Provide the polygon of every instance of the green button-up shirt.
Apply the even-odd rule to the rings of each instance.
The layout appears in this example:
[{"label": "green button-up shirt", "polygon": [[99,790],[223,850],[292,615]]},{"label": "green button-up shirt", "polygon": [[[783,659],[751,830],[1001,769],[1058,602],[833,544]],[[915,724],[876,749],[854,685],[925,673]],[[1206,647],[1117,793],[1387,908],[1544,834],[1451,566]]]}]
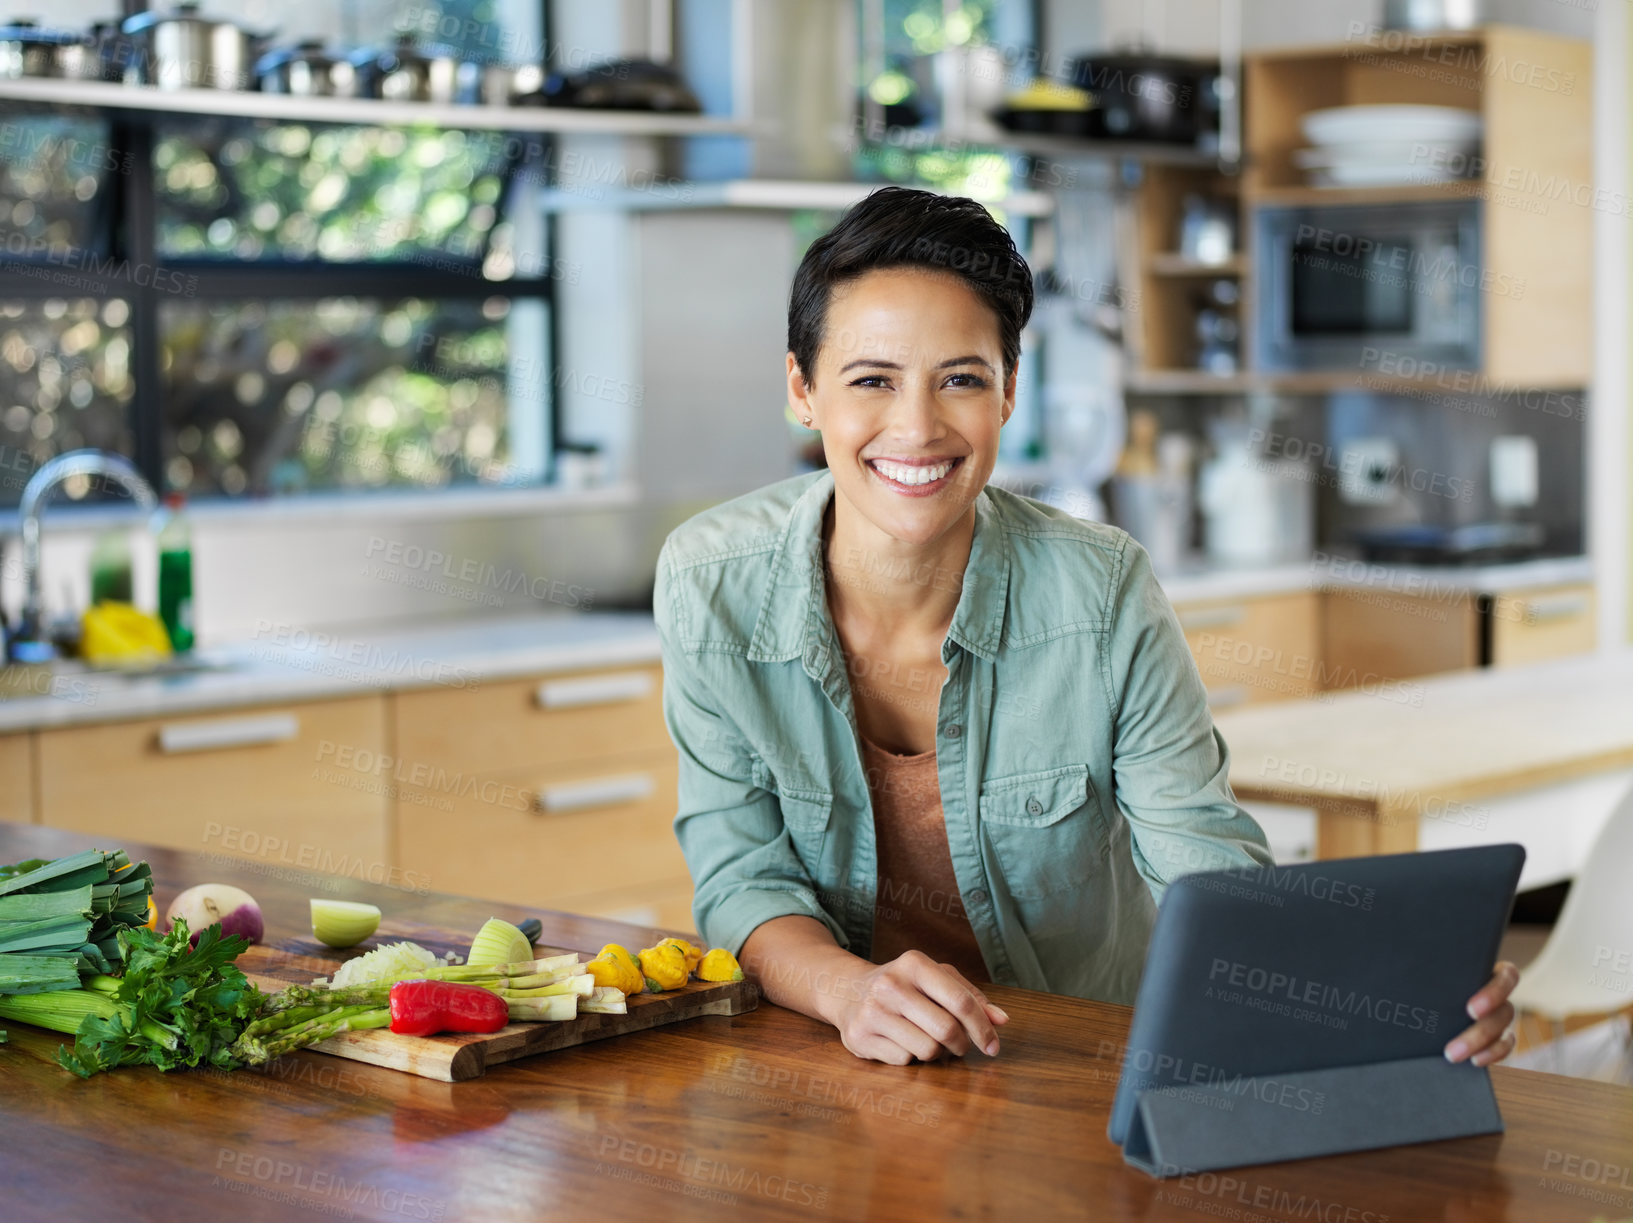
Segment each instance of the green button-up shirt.
[{"label": "green button-up shirt", "polygon": [[[994,982],[1127,1004],[1134,1000],[1157,904],[1168,881],[1188,871],[1270,864],[1265,835],[1229,791],[1227,749],[1214,727],[1198,672],[1145,553],[1128,535],[989,486],[978,495],[971,553],[963,576],[927,573],[914,578],[962,585],[941,654],[948,678],[924,697],[937,703],[936,758],[949,850],[964,911]],[[852,952],[868,958],[876,912],[891,912],[895,881],[878,879],[875,832],[846,662],[826,601],[821,533],[834,482],[825,471],[785,480],[707,510],[672,532],[660,553],[654,599],[665,669],[663,707],[680,760],[676,832],[695,884],[694,918],[707,943],[737,951],[761,922],[793,913],[818,919]]]}]

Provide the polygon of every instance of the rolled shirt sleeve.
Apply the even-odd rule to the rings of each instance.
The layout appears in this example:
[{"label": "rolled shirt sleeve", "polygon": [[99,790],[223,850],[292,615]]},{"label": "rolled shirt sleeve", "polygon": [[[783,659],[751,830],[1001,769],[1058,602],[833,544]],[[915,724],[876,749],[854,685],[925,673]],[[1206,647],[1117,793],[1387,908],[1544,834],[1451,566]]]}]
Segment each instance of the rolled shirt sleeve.
[{"label": "rolled shirt sleeve", "polygon": [[1156,580],[1145,550],[1129,539],[1112,599],[1106,681],[1114,721],[1113,769],[1117,804],[1130,828],[1133,859],[1157,902],[1172,879],[1193,871],[1257,867],[1273,863],[1264,833],[1255,820],[1237,804],[1228,784],[1229,752],[1213,723],[1206,692],[1174,611]]},{"label": "rolled shirt sleeve", "polygon": [[686,652],[686,606],[679,594],[666,547],[657,567],[653,607],[662,653],[664,675],[662,701],[665,722],[678,754],[678,807],[673,826],[694,883],[693,915],[702,938],[737,955],[754,929],[777,916],[802,915],[822,921],[843,948],[849,940],[819,902],[815,886],[792,845],[776,794],[755,783],[755,755],[748,741],[704,682],[699,661],[710,657]]}]

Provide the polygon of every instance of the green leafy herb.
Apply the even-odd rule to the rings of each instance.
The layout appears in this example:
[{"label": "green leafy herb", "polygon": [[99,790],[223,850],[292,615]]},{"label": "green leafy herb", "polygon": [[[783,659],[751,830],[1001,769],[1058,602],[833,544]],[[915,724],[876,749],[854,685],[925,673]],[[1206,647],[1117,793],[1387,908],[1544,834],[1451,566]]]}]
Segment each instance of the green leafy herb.
[{"label": "green leafy herb", "polygon": [[110,995],[118,1008],[118,1015],[87,1015],[78,1030],[73,1050],[61,1049],[57,1059],[66,1068],[83,1077],[118,1066],[146,1064],[165,1070],[206,1064],[229,1070],[241,1065],[230,1046],[259,1010],[264,997],[232,962],[249,944],[241,936],[223,937],[220,924],[213,924],[200,934],[196,947],[190,948],[186,921],[177,919],[169,933],[161,935],[144,928],[120,930],[117,939],[125,971]]}]

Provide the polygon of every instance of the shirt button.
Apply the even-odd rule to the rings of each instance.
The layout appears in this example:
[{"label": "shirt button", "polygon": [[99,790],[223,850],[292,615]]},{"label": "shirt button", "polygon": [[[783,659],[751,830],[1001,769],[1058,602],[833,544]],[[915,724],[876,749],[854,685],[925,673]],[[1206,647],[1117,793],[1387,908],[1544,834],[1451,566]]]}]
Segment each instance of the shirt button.
[{"label": "shirt button", "polygon": [[960,724],[954,723],[948,725],[945,732],[947,737],[951,739],[957,739],[961,737],[962,732],[962,728]]},{"label": "shirt button", "polygon": [[1043,807],[1040,801],[1034,796],[1029,796],[1026,806],[1028,813],[1034,816],[1040,815],[1043,811]]},{"label": "shirt button", "polygon": [[988,899],[988,893],[983,889],[974,889],[969,895],[970,902],[977,905],[985,904]]}]

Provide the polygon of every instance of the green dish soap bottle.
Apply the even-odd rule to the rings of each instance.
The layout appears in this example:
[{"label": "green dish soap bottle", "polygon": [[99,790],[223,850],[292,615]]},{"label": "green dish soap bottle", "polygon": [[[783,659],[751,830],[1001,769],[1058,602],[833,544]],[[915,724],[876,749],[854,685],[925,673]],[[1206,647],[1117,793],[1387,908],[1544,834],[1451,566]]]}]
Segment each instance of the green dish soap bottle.
[{"label": "green dish soap bottle", "polygon": [[190,650],[194,643],[191,533],[189,520],[185,513],[185,496],[173,491],[165,496],[158,534],[158,604],[159,616],[169,636],[173,649],[179,653]]}]

